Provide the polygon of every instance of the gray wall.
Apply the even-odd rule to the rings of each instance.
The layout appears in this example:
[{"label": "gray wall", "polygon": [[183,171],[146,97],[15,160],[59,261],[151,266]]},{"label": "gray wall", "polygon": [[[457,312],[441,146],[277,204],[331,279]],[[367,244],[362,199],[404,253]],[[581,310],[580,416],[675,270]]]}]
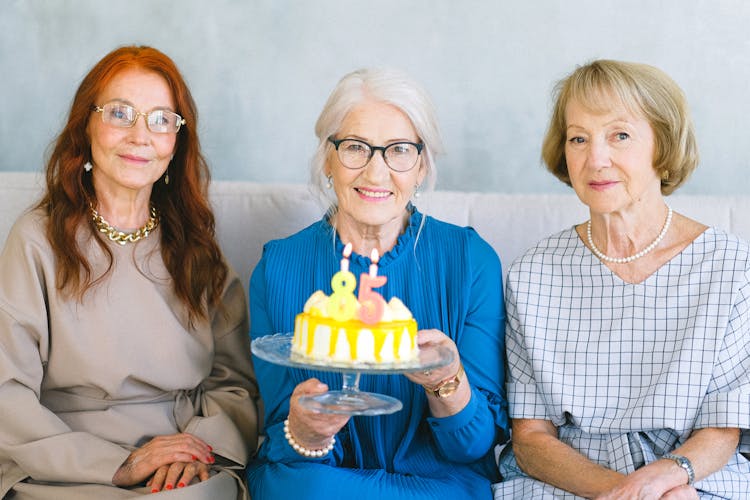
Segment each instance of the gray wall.
[{"label": "gray wall", "polygon": [[750,2],[746,0],[562,0],[558,1],[324,0],[178,0],[0,0],[0,170],[40,170],[46,149],[62,125],[73,94],[84,73],[102,56],[117,45],[133,43],[154,45],[171,56],[184,73],[200,109],[200,135],[216,179],[270,182],[306,182],[309,158],[315,145],[313,124],[326,97],[341,76],[357,67],[391,65],[407,70],[429,90],[438,107],[447,152],[439,161],[438,189],[514,192],[568,192],[540,166],[539,147],[550,105],[552,83],[583,61],[603,57],[645,62],[661,67],[684,88],[693,109],[702,156],[701,166],[682,192],[706,194],[746,194],[750,188],[750,145],[747,116],[750,111]]}]

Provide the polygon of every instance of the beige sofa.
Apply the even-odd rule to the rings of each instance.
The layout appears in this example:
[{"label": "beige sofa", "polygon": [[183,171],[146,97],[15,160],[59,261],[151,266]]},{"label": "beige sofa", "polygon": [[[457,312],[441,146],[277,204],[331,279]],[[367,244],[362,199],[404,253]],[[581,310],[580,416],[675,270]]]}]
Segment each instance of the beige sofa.
[{"label": "beige sofa", "polygon": [[[506,268],[522,252],[541,238],[588,218],[586,209],[573,194],[555,195],[536,194],[532,195],[438,191],[423,195],[416,203],[420,210],[435,217],[457,224],[473,226],[496,250]],[[213,183],[210,195],[217,219],[217,229],[222,247],[230,262],[246,283],[261,254],[263,245],[268,240],[292,234],[318,219],[324,211],[305,185],[217,181]],[[707,224],[721,227],[750,241],[750,196],[704,196],[675,194],[668,199],[674,209]],[[7,234],[18,215],[41,195],[43,180],[37,173],[0,172],[0,242],[4,242]]]}]

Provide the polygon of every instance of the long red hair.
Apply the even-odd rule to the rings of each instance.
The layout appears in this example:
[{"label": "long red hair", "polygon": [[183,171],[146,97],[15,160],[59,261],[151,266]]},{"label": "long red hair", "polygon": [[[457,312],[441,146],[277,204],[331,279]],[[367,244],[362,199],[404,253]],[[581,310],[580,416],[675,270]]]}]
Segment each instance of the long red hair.
[{"label": "long red hair", "polygon": [[48,237],[56,258],[58,285],[61,292],[71,294],[81,300],[88,289],[108,274],[93,277],[91,265],[76,243],[76,234],[82,225],[90,229],[105,253],[109,256],[111,270],[112,254],[90,223],[90,204],[95,203],[96,197],[90,174],[84,174],[83,165],[92,158],[86,129],[98,96],[117,74],[125,69],[137,68],[157,73],[167,81],[173,95],[177,113],[187,121],[177,134],[175,152],[169,167],[170,183],[155,182],[151,195],[151,202],[160,211],[161,251],[164,262],[173,280],[176,294],[188,308],[191,318],[207,318],[206,304],[215,306],[220,299],[228,271],[215,236],[215,219],[208,201],[209,169],[201,150],[197,133],[197,109],[186,83],[173,61],[157,49],[144,46],[125,46],[112,51],[97,63],[83,79],[74,97],[67,123],[57,138],[46,167],[46,192],[39,204],[49,215]]}]

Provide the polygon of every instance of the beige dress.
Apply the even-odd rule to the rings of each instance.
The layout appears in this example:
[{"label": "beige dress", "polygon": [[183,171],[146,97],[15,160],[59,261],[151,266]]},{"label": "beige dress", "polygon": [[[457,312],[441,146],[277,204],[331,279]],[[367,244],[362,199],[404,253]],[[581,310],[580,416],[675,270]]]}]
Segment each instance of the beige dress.
[{"label": "beige dress", "polygon": [[[107,241],[114,258],[111,273],[78,301],[58,293],[54,259],[45,232],[48,217],[38,209],[24,215],[14,224],[0,259],[0,497],[13,491],[9,498],[128,498],[152,493],[142,485],[132,489],[115,488],[110,481],[131,450],[155,436],[188,431],[212,446],[217,460],[209,481],[161,493],[156,497],[228,499],[244,496],[243,468],[257,440],[256,386],[249,350],[248,326],[243,287],[236,276],[231,273],[224,290],[223,309],[209,312],[209,320],[199,320],[189,329],[186,309],[176,297],[159,250],[160,230],[140,242],[123,246]],[[96,277],[106,269],[107,261],[87,227],[79,231],[79,243],[93,264]]]}]

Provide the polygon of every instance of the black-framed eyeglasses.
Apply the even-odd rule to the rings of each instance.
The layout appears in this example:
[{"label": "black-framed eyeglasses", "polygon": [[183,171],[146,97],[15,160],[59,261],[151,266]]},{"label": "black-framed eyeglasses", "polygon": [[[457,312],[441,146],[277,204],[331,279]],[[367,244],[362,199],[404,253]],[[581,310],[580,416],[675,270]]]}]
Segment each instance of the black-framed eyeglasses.
[{"label": "black-framed eyeglasses", "polygon": [[410,170],[415,166],[425,144],[410,142],[398,142],[383,146],[374,146],[358,139],[342,139],[336,140],[329,136],[328,141],[332,143],[336,149],[338,157],[342,165],[349,169],[361,169],[367,165],[376,151],[381,151],[384,160],[388,167],[397,172],[405,172]]},{"label": "black-framed eyeglasses", "polygon": [[158,133],[177,133],[182,125],[187,123],[180,115],[166,109],[157,108],[147,112],[141,112],[137,110],[132,106],[122,102],[117,101],[113,101],[100,106],[93,106],[92,111],[100,113],[103,122],[116,127],[129,128],[134,126],[139,116],[144,116],[148,128],[151,132]]}]

